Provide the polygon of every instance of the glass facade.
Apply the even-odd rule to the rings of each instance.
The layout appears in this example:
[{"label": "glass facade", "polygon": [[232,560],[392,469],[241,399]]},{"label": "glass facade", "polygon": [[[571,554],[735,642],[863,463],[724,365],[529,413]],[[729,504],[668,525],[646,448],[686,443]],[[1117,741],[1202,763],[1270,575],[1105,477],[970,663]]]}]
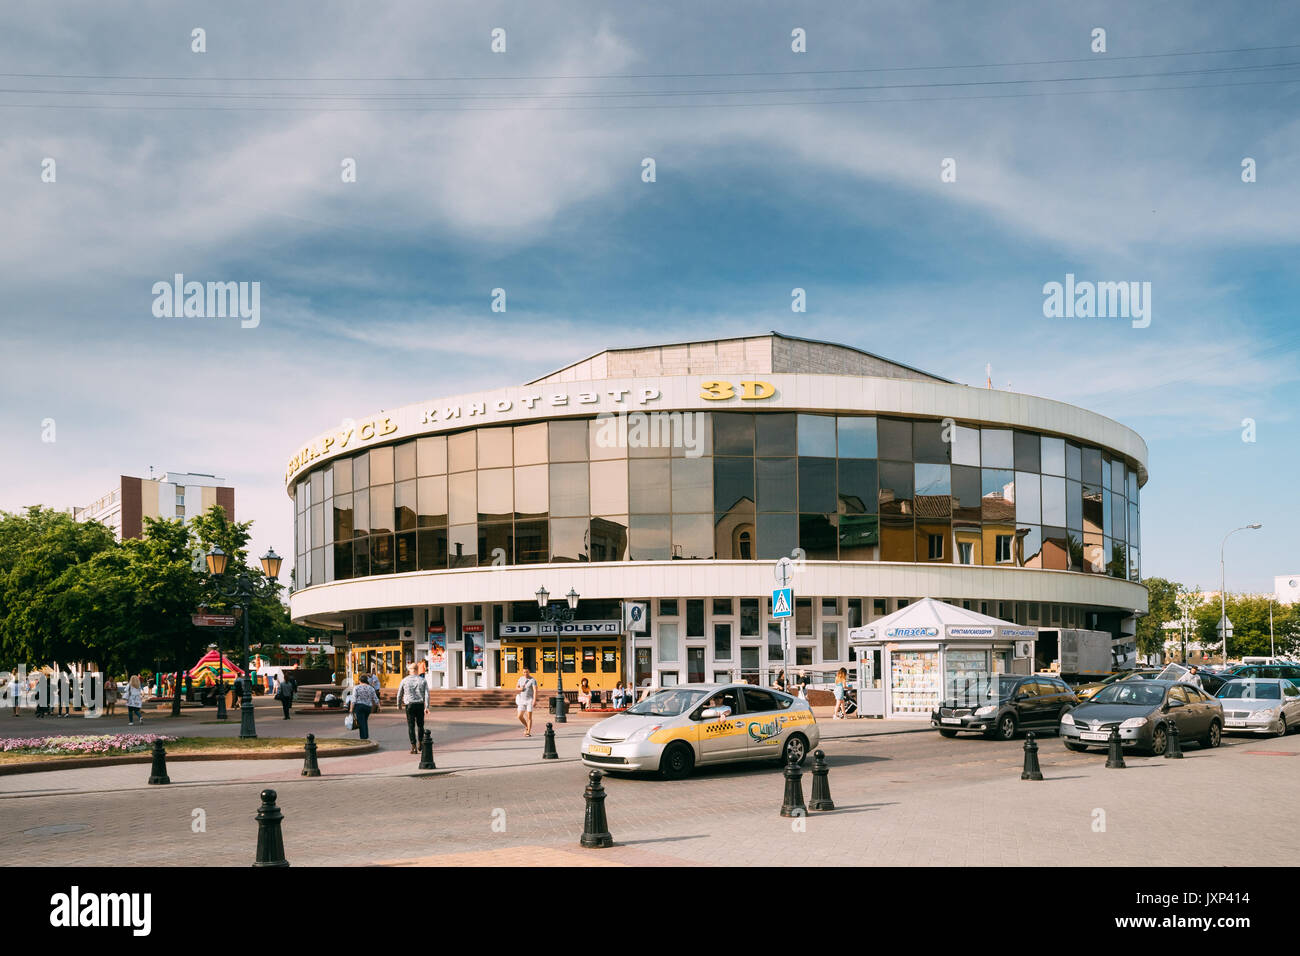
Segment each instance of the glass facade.
[{"label": "glass facade", "polygon": [[[1018,429],[955,425],[901,417],[760,412],[697,412],[699,456],[678,445],[627,449],[600,439],[594,418],[473,429],[369,449],[306,472],[294,484],[296,586],[419,570],[544,563],[655,560],[773,560],[802,547],[809,559],[1021,566],[1140,579],[1138,474],[1127,463],[1103,449]],[[742,633],[757,626],[745,618]]]}]

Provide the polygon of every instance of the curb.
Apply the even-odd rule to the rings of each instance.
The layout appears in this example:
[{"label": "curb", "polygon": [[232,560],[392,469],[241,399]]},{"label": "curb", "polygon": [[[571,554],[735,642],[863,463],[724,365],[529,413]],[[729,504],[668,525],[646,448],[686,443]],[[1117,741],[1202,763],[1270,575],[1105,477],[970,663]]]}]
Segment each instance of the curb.
[{"label": "curb", "polygon": [[[56,770],[85,769],[94,767],[152,763],[152,755],[149,751],[141,754],[124,755],[96,758],[73,758],[4,765],[0,763],[0,776]],[[300,748],[290,751],[261,751],[242,754],[167,754],[167,762],[263,759],[287,759],[304,755]],[[317,758],[362,755],[379,751],[378,743],[370,743],[363,746],[343,748],[318,745]]]}]

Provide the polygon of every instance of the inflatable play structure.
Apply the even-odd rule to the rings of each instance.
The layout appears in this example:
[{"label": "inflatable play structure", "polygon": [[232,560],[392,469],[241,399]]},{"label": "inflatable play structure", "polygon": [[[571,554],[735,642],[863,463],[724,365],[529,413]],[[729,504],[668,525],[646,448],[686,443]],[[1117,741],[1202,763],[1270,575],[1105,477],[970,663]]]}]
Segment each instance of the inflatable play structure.
[{"label": "inflatable play structure", "polygon": [[224,655],[218,656],[218,652],[210,649],[188,672],[195,687],[218,683],[219,678],[228,683],[244,674],[243,670],[235,665]]}]

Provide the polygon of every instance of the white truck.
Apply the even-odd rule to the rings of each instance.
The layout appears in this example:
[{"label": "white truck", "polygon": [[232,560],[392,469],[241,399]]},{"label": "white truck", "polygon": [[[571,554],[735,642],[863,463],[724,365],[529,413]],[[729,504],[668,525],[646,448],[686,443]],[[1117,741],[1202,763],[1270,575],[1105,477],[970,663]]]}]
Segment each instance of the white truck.
[{"label": "white truck", "polygon": [[1040,628],[1035,648],[1035,665],[1037,670],[1050,670],[1067,679],[1097,678],[1122,670],[1136,668],[1136,642],[1133,636],[1113,637],[1109,632],[1069,628]]}]

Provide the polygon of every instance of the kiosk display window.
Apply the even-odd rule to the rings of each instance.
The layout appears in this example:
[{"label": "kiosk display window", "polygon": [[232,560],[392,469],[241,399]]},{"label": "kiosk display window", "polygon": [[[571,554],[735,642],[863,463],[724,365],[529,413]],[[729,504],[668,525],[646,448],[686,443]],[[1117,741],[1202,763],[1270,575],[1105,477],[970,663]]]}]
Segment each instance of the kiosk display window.
[{"label": "kiosk display window", "polygon": [[945,679],[943,696],[945,701],[955,701],[961,706],[972,706],[982,699],[987,690],[992,677],[989,666],[989,650],[961,650],[947,649],[945,655]]},{"label": "kiosk display window", "polygon": [[897,714],[923,714],[928,716],[938,707],[940,689],[939,656],[937,651],[897,651],[892,654],[891,683],[892,711]]}]

